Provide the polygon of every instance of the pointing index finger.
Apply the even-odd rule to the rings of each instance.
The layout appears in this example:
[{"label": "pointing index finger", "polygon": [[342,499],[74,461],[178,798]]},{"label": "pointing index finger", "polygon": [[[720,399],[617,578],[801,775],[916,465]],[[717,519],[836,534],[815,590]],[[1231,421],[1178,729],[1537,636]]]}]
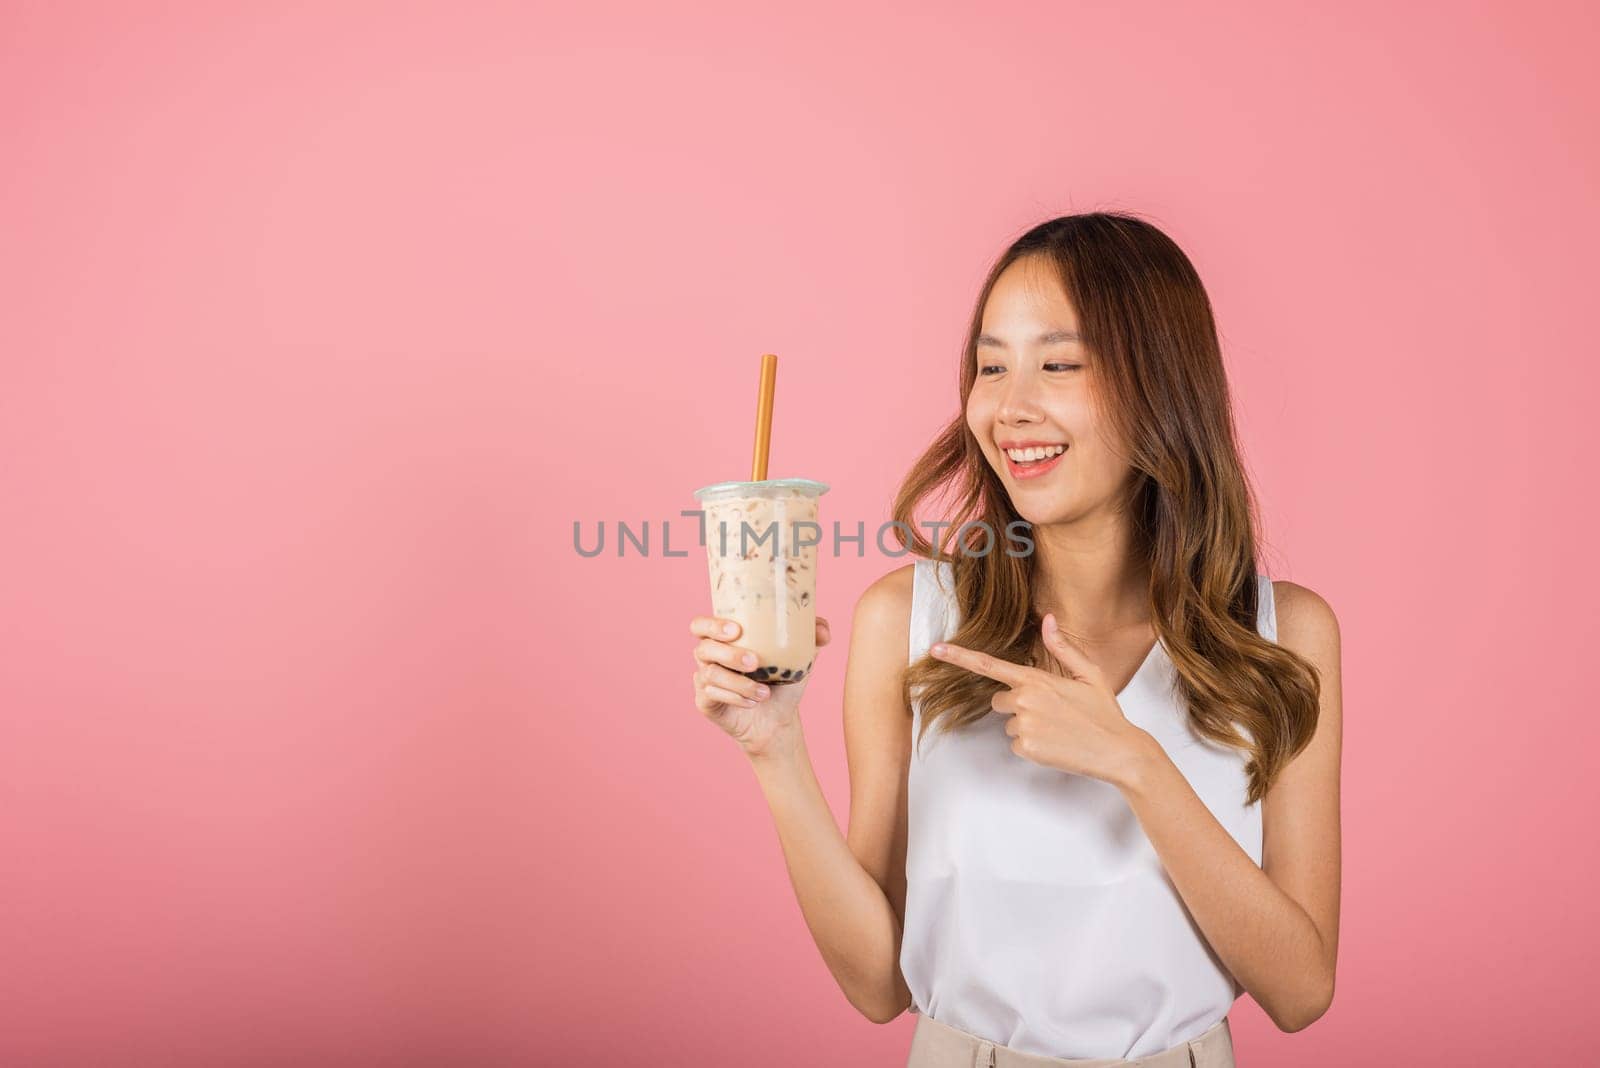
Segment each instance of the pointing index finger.
[{"label": "pointing index finger", "polygon": [[1011,686],[1018,686],[1033,669],[980,652],[949,643],[939,642],[930,647],[930,653],[936,658],[953,664]]}]

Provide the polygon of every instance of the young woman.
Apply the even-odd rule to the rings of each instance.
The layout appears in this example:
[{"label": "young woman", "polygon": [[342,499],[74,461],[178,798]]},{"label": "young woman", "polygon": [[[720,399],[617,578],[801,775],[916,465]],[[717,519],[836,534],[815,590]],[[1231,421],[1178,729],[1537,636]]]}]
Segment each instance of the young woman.
[{"label": "young woman", "polygon": [[[1023,235],[999,258],[982,288],[962,358],[961,411],[911,471],[893,509],[916,561],[876,580],[857,602],[845,676],[844,717],[851,790],[849,835],[841,836],[812,771],[798,713],[808,682],[769,688],[743,676],[736,623],[694,618],[696,705],[743,747],[770,805],[800,907],[825,961],[849,1001],[873,1022],[918,1012],[908,1065],[1234,1065],[1227,1012],[1246,990],[1283,1031],[1299,1031],[1324,1014],[1333,997],[1339,924],[1340,631],[1330,606],[1312,590],[1258,572],[1256,505],[1240,460],[1212,309],[1193,265],[1156,227],[1129,215],[1100,213],[1054,218]],[[955,503],[943,538],[924,539],[917,509],[936,497]]]}]

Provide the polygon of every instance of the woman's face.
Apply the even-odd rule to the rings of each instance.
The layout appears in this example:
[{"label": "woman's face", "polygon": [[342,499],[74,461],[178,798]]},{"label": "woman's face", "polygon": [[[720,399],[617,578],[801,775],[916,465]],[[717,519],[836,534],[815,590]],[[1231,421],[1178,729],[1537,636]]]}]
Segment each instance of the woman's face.
[{"label": "woman's face", "polygon": [[978,372],[966,406],[967,423],[1006,488],[1017,514],[1036,525],[1071,521],[1115,502],[1134,472],[1113,447],[1113,432],[1098,411],[1092,355],[1078,338],[1078,319],[1052,264],[1041,256],[1026,256],[1010,264],[996,281],[983,311],[982,330],[974,353]]}]

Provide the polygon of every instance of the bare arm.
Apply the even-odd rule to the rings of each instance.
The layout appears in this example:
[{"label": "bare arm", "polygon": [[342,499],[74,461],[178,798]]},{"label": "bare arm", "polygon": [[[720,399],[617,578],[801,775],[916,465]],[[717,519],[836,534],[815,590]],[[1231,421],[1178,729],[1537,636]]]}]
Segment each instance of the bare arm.
[{"label": "bare arm", "polygon": [[1318,722],[1312,741],[1281,773],[1263,801],[1263,865],[1258,868],[1212,814],[1154,739],[1144,745],[1145,758],[1121,787],[1195,921],[1223,963],[1283,1031],[1299,1031],[1319,1018],[1330,1005],[1334,989],[1338,938],[1340,865],[1339,778],[1341,740],[1341,703],[1338,623],[1329,605],[1313,592],[1285,581],[1274,584],[1279,608],[1279,641],[1311,662],[1322,677]]},{"label": "bare arm", "polygon": [[881,578],[863,593],[854,614],[844,693],[844,723],[851,787],[849,835],[842,835],[821,791],[807,751],[799,717],[751,762],[774,818],[790,877],[805,920],[828,968],[850,1003],[868,1019],[882,1023],[896,1018],[911,1002],[899,965],[905,895],[906,783],[911,741],[910,718],[900,696],[900,672],[907,662],[911,593],[911,567],[903,567]]}]

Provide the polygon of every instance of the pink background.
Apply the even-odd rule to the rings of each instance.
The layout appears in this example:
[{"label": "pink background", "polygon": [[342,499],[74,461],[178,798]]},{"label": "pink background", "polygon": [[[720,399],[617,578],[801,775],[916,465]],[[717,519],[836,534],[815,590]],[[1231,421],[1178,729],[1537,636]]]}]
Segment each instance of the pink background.
[{"label": "pink background", "polygon": [[[1595,371],[1597,15],[1585,4],[1097,4],[930,8],[599,5],[559,16],[512,4],[74,5],[8,2],[0,23],[0,1064],[902,1064],[914,1019],[877,1027],[851,1011],[809,940],[755,781],[737,751],[690,706],[688,617],[707,607],[703,559],[578,558],[571,525],[674,517],[697,485],[745,474],[758,355],[782,355],[772,473],[829,480],[825,518],[878,523],[899,477],[953,408],[960,337],[985,266],[1024,227],[1068,210],[1131,208],[1167,228],[1195,260],[1217,308],[1275,574],[1318,589],[1340,613],[1345,653],[1344,908],[1338,998],[1309,1031],[1283,1036],[1246,997],[1232,1014],[1242,1065],[1451,1064],[1585,1056],[1597,942],[1593,689]],[[898,562],[870,554],[825,561],[821,600],[840,644],[822,658],[804,715],[823,787],[842,821],[849,800],[838,703],[851,606],[862,587]]]}]

